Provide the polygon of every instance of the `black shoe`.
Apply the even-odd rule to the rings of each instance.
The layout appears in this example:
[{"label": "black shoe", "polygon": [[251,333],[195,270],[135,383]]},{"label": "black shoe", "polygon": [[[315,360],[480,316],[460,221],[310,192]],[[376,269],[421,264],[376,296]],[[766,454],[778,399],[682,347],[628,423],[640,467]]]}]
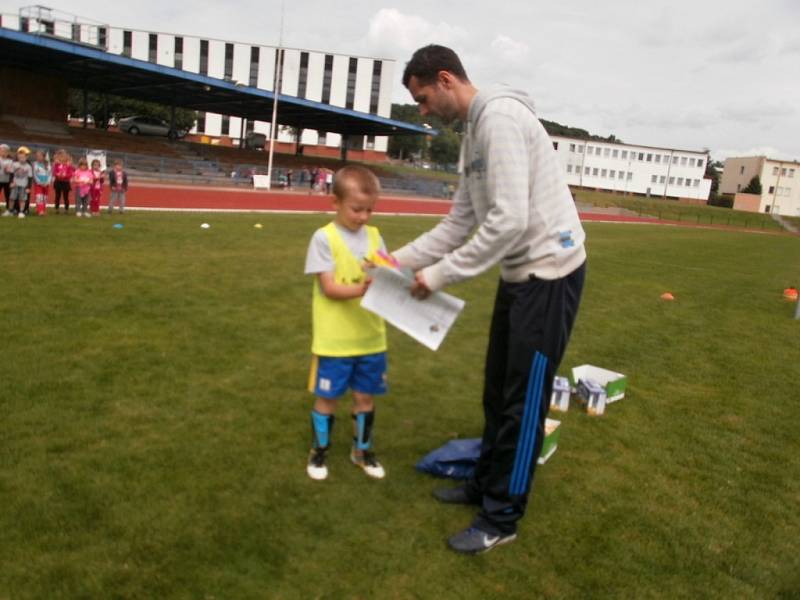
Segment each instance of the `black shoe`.
[{"label": "black shoe", "polygon": [[474,527],[470,527],[452,536],[448,541],[449,547],[456,552],[464,554],[477,554],[486,552],[498,545],[509,543],[516,539],[516,533],[493,535]]},{"label": "black shoe", "polygon": [[474,505],[481,506],[481,500],[473,498],[467,493],[467,489],[465,485],[452,488],[438,488],[433,491],[433,496],[439,501],[443,503],[452,504]]}]

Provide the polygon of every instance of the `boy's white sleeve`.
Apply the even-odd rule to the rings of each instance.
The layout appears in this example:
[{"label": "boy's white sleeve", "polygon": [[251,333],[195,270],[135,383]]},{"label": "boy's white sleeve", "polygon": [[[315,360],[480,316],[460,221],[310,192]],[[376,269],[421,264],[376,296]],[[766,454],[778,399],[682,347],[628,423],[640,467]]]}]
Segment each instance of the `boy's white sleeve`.
[{"label": "boy's white sleeve", "polygon": [[327,236],[323,230],[320,229],[315,232],[310,241],[307,253],[304,272],[306,275],[311,274],[316,274],[335,271],[335,265]]},{"label": "boy's white sleeve", "polygon": [[465,178],[462,173],[460,178],[458,188],[454,196],[451,209],[447,216],[431,230],[425,233],[413,241],[393,252],[395,258],[403,267],[409,267],[415,271],[433,264],[449,252],[460,246],[466,241],[476,224],[476,218],[468,194]]}]

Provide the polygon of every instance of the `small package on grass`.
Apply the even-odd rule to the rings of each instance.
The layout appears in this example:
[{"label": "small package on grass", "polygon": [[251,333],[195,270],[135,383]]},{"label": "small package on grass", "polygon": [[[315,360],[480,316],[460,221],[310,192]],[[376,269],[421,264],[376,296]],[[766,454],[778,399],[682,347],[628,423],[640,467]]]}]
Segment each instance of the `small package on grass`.
[{"label": "small package on grass", "polygon": [[611,403],[624,398],[627,382],[627,378],[624,374],[595,366],[586,364],[572,368],[571,379],[573,384],[577,386],[579,379],[589,379],[602,386],[605,391],[607,403]]},{"label": "small package on grass", "polygon": [[556,452],[559,435],[559,429],[561,422],[553,419],[547,418],[545,422],[545,437],[542,445],[542,449],[538,460],[538,464],[543,464]]},{"label": "small package on grass", "polygon": [[586,410],[588,414],[598,416],[604,414],[607,399],[605,389],[597,382],[592,379],[587,378],[585,379],[579,379],[578,383],[576,387],[578,396],[586,404]]},{"label": "small package on grass", "polygon": [[571,386],[569,380],[565,377],[556,376],[554,379],[550,408],[557,411],[564,412],[568,411],[571,391]]}]

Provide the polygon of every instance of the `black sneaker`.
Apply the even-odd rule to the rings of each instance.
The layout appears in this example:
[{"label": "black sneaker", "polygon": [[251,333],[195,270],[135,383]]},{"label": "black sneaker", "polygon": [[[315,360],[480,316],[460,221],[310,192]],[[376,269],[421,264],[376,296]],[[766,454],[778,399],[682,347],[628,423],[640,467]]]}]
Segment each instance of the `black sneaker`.
[{"label": "black sneaker", "polygon": [[370,451],[364,451],[360,454],[358,454],[353,450],[350,457],[353,464],[363,469],[368,476],[375,479],[383,479],[385,476],[385,471],[383,467],[377,459],[374,453]]},{"label": "black sneaker", "polygon": [[442,503],[451,504],[474,505],[481,506],[481,500],[471,497],[467,492],[466,484],[452,488],[437,488],[432,493],[435,498]]},{"label": "black sneaker", "polygon": [[327,448],[313,448],[310,452],[306,470],[309,477],[314,480],[325,480],[328,475],[328,470],[325,463]]},{"label": "black sneaker", "polygon": [[454,535],[448,540],[448,544],[451,549],[459,553],[472,555],[486,552],[498,545],[509,543],[516,539],[516,534],[501,534],[493,535],[474,527],[470,527]]}]

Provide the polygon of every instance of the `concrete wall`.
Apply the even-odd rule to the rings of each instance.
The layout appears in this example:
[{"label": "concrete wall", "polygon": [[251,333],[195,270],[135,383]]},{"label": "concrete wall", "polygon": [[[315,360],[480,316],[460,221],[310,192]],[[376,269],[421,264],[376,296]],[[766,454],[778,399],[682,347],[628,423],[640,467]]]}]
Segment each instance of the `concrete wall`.
[{"label": "concrete wall", "polygon": [[734,197],[734,203],[733,207],[735,210],[739,210],[751,212],[761,212],[761,196],[756,194],[736,193]]}]

